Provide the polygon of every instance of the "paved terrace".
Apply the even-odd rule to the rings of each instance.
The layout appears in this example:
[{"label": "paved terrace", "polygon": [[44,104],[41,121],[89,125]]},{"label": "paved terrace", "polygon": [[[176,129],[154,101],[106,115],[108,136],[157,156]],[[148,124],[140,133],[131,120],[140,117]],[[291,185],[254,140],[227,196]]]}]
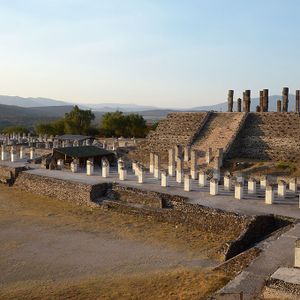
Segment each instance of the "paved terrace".
[{"label": "paved terrace", "polygon": [[282,199],[278,198],[275,191],[275,199],[274,204],[270,205],[265,204],[265,191],[260,189],[258,183],[257,188],[257,193],[254,195],[247,195],[247,185],[244,186],[244,197],[241,201],[234,198],[234,188],[230,191],[224,191],[223,186],[219,186],[219,195],[213,197],[209,193],[209,186],[200,189],[197,180],[192,180],[192,191],[186,193],[183,189],[183,183],[180,184],[175,181],[175,177],[169,177],[169,187],[165,188],[160,186],[160,180],[154,178],[153,175],[147,172],[145,178],[145,183],[141,184],[137,183],[137,177],[129,170],[126,181],[120,181],[118,177],[117,170],[111,170],[109,179],[101,177],[100,170],[96,168],[93,176],[87,176],[84,170],[77,173],[73,173],[68,170],[58,171],[60,170],[33,169],[26,172],[38,175],[51,177],[76,182],[91,184],[98,184],[104,182],[115,182],[132,187],[188,197],[190,203],[197,203],[205,206],[222,209],[223,210],[250,215],[265,214],[274,214],[297,218],[300,218],[300,213],[298,193],[290,192],[287,188],[286,198]]}]

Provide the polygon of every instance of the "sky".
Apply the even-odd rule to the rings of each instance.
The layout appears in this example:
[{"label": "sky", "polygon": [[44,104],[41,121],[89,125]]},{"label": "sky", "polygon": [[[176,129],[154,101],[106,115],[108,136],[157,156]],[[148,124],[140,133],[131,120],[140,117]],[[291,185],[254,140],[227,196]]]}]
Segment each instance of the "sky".
[{"label": "sky", "polygon": [[82,103],[131,103],[164,107],[185,108],[219,103],[226,100],[228,89],[235,89],[235,98],[240,97],[244,89],[251,89],[253,98],[257,96],[260,89],[269,88],[271,94],[281,94],[282,87],[288,86],[292,92],[300,87],[300,0],[294,0],[146,0],[0,0],[0,94],[27,97],[44,97]]}]

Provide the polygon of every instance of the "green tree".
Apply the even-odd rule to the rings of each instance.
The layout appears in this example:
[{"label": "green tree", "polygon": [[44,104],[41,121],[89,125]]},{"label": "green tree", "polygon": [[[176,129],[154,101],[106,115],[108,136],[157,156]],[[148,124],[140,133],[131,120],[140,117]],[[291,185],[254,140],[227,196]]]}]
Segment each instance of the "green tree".
[{"label": "green tree", "polygon": [[91,110],[82,110],[76,105],[71,112],[65,114],[64,121],[64,127],[65,133],[72,134],[88,134],[88,133],[91,128],[91,122],[95,119],[95,115],[93,114]]},{"label": "green tree", "polygon": [[3,133],[7,134],[11,134],[16,133],[16,134],[20,133],[24,133],[28,134],[29,133],[29,129],[25,127],[21,126],[9,126],[3,129]]},{"label": "green tree", "polygon": [[64,134],[64,120],[62,119],[52,122],[46,123],[37,124],[36,129],[37,134],[57,135],[61,135]]}]

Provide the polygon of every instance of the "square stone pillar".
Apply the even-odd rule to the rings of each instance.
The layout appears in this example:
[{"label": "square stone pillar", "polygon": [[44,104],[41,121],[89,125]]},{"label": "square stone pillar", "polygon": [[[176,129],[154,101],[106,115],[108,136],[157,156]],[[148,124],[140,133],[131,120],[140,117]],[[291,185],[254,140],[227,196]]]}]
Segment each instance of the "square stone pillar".
[{"label": "square stone pillar", "polygon": [[205,187],[207,184],[207,173],[206,175],[205,171],[201,170],[199,172],[199,186],[201,187]]},{"label": "square stone pillar", "polygon": [[168,175],[172,177],[176,176],[175,175],[175,152],[173,148],[172,148],[168,150]]},{"label": "square stone pillar", "polygon": [[260,179],[260,188],[262,189],[266,189],[267,183],[268,183],[267,180],[267,176],[262,176]]},{"label": "square stone pillar", "polygon": [[217,155],[215,156],[219,157],[219,168],[223,166],[223,162],[224,152],[223,148],[218,148],[217,151]]},{"label": "square stone pillar", "polygon": [[101,161],[102,171],[102,177],[106,178],[109,177],[110,169],[110,167],[109,162],[107,158],[103,158]]},{"label": "square stone pillar", "polygon": [[197,180],[198,176],[197,167],[197,151],[193,150],[192,149],[191,153],[190,170],[191,168],[191,177],[193,180]]},{"label": "square stone pillar", "polygon": [[209,164],[210,164],[210,163],[212,159],[212,148],[209,147],[206,153],[206,163]]},{"label": "square stone pillar", "polygon": [[155,154],[154,157],[154,178],[160,179],[160,156],[157,154]]},{"label": "square stone pillar", "polygon": [[73,173],[77,173],[78,171],[78,164],[76,160],[73,160],[71,163],[71,172]]},{"label": "square stone pillar", "polygon": [[218,195],[219,192],[218,187],[218,180],[213,178],[210,181],[210,195]]},{"label": "square stone pillar", "polygon": [[184,177],[184,191],[188,192],[191,191],[191,178],[189,174],[185,174]]},{"label": "square stone pillar", "polygon": [[149,171],[152,175],[154,172],[154,152],[153,154],[151,151],[150,156]]},{"label": "square stone pillar", "polygon": [[11,147],[11,153],[10,151],[11,157],[11,162],[16,162],[17,156],[15,147]]},{"label": "square stone pillar", "polygon": [[184,149],[184,161],[187,162],[190,160],[190,150],[191,152],[190,146],[185,146]]},{"label": "square stone pillar", "polygon": [[138,179],[138,183],[143,184],[145,181],[145,171],[143,167],[144,166],[139,166],[137,170]]},{"label": "square stone pillar", "polygon": [[135,175],[137,175],[138,168],[137,167],[137,162],[136,161],[132,161],[132,170]]},{"label": "square stone pillar", "polygon": [[182,183],[183,171],[183,162],[181,158],[178,158],[176,162],[176,182],[178,183]]},{"label": "square stone pillar", "polygon": [[289,190],[295,192],[297,192],[297,180],[296,178],[292,178],[291,180],[290,178],[289,185]]},{"label": "square stone pillar", "polygon": [[118,161],[118,174],[120,174],[120,170],[123,166],[124,168],[124,162],[122,158],[119,158]]},{"label": "square stone pillar", "polygon": [[123,167],[121,167],[120,170],[119,176],[119,180],[124,181],[127,179],[127,170]]},{"label": "square stone pillar", "polygon": [[35,155],[35,150],[32,146],[32,148],[30,148],[30,158],[31,160],[34,159]]},{"label": "square stone pillar", "polygon": [[20,159],[24,159],[25,157],[25,153],[24,148],[22,145],[20,148],[20,152],[19,153]]},{"label": "square stone pillar", "polygon": [[62,159],[58,159],[57,162],[58,169],[62,170],[64,166],[64,160]]},{"label": "square stone pillar", "polygon": [[87,173],[88,176],[92,176],[94,172],[94,164],[92,159],[90,159],[88,160],[87,161],[86,169]]},{"label": "square stone pillar", "polygon": [[168,187],[168,175],[166,171],[162,171],[161,174],[161,186],[164,187]]},{"label": "square stone pillar", "polygon": [[271,185],[267,185],[265,191],[265,204],[273,204],[274,200],[274,191],[272,186]]},{"label": "square stone pillar", "polygon": [[284,199],[286,195],[286,184],[283,180],[279,180],[278,183],[278,189],[277,194],[278,192],[278,197],[282,198]]},{"label": "square stone pillar", "polygon": [[224,178],[224,190],[229,191],[231,190],[232,182],[231,176],[227,175],[225,175]]},{"label": "square stone pillar", "polygon": [[295,254],[294,267],[299,268],[300,268],[300,239],[298,238],[295,242]]},{"label": "square stone pillar", "polygon": [[177,161],[178,158],[182,159],[182,147],[181,145],[177,145],[174,147],[175,155],[175,160]]},{"label": "square stone pillar", "polygon": [[243,183],[241,182],[236,182],[235,185],[235,199],[241,200],[243,197]]},{"label": "square stone pillar", "polygon": [[1,148],[1,160],[4,161],[7,159],[7,154],[6,149],[4,145],[2,145]]},{"label": "square stone pillar", "polygon": [[250,178],[248,181],[248,194],[256,194],[256,186],[257,184],[255,179],[254,178]]}]

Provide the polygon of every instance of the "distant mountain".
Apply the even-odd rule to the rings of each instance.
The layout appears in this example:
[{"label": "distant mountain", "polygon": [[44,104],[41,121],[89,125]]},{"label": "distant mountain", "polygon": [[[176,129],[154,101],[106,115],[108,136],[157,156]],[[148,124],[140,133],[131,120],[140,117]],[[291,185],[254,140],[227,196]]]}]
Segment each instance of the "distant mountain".
[{"label": "distant mountain", "polygon": [[82,104],[82,106],[87,107],[95,111],[109,112],[119,110],[125,112],[133,112],[150,110],[154,110],[159,109],[159,108],[151,106],[147,106],[132,104],[112,103],[102,103],[100,104]]},{"label": "distant mountain", "polygon": [[[221,111],[226,112],[227,110],[227,102],[223,102],[215,105],[205,106],[195,107],[191,109],[194,110],[203,110],[208,111],[212,110],[217,111]],[[282,96],[276,95],[271,95],[273,96],[269,96],[269,111],[277,111],[277,100],[282,100]],[[295,111],[295,95],[290,94],[289,97],[289,111]],[[259,105],[259,98],[252,98],[251,101],[251,111],[256,111],[256,106]],[[234,105],[234,111],[236,111],[237,107],[237,102],[235,98]]]}]

